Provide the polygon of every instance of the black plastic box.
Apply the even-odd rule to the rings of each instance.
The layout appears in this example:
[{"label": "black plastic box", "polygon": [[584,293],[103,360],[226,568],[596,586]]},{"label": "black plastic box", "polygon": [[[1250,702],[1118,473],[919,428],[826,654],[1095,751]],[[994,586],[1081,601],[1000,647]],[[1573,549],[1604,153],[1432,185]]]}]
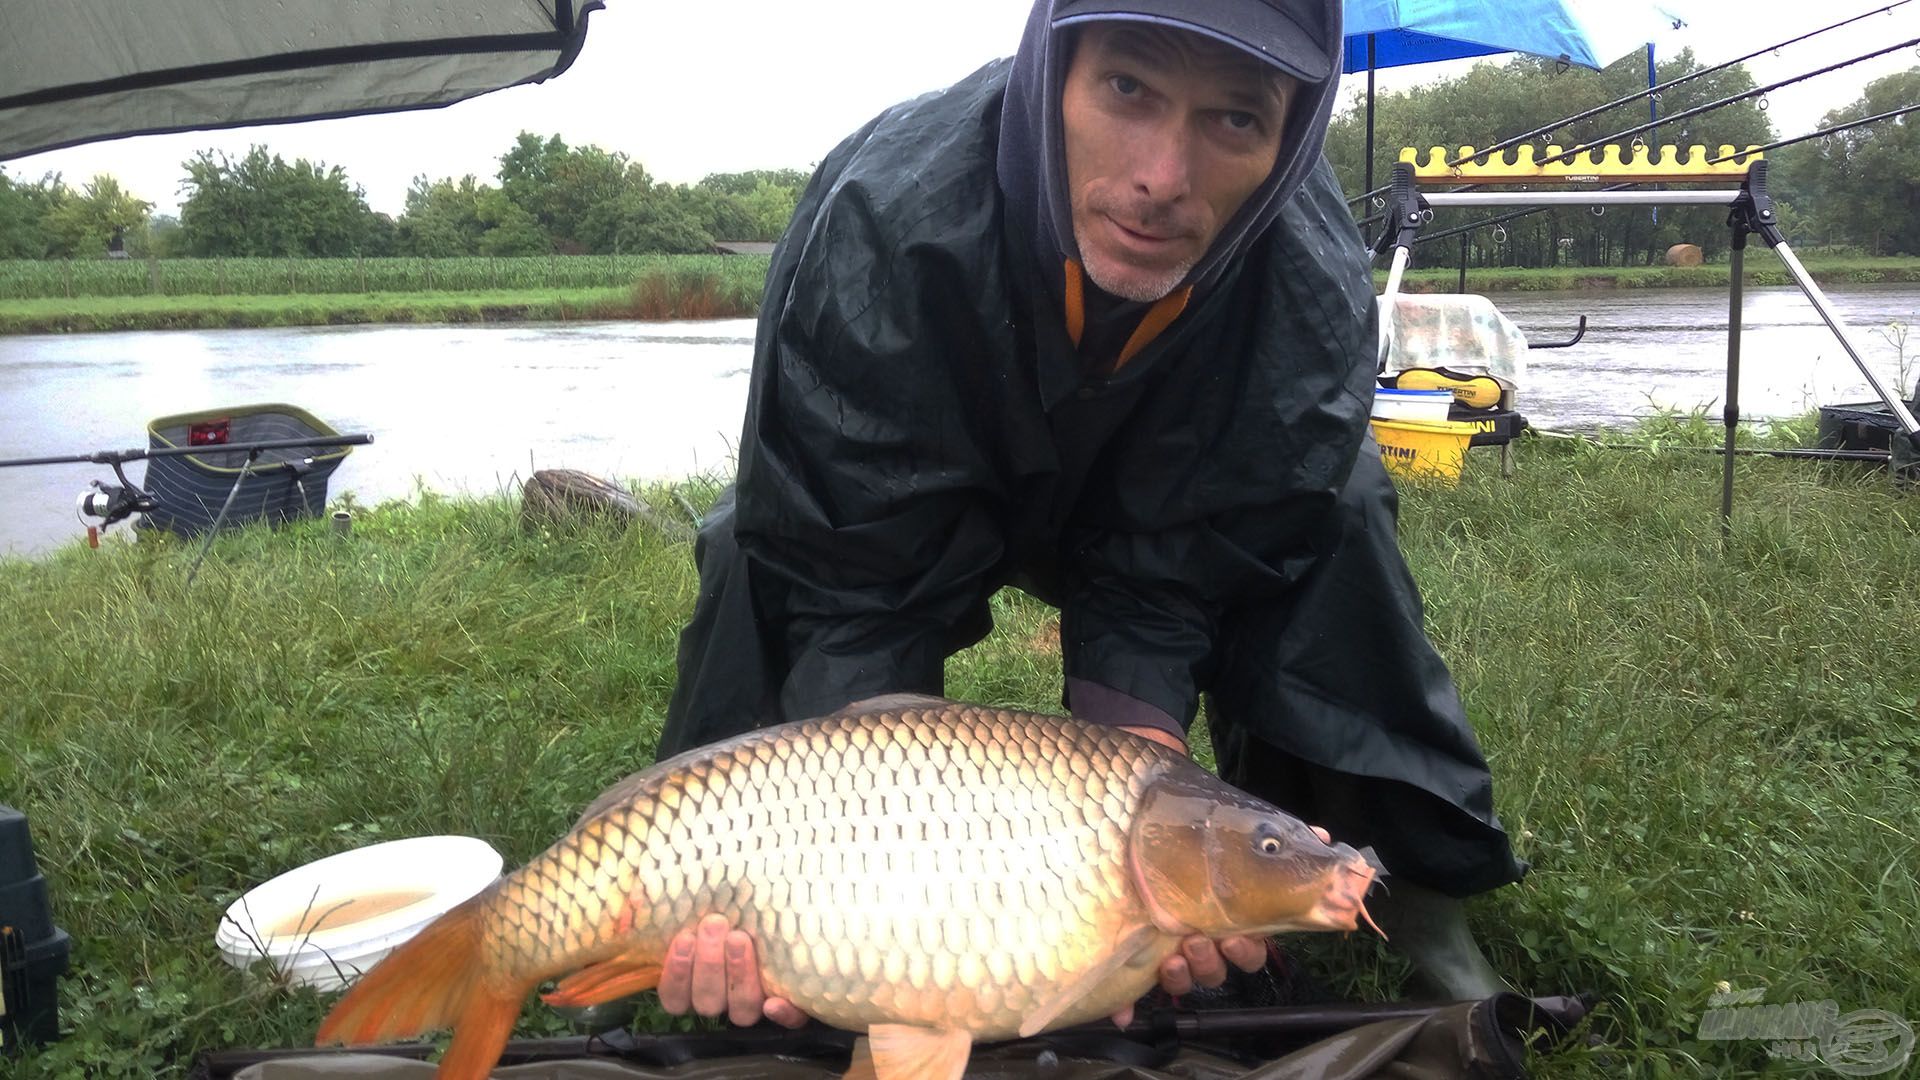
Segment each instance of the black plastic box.
[{"label": "black plastic box", "polygon": [[11,1052],[24,1043],[51,1043],[59,1038],[57,982],[68,966],[71,942],[65,931],[56,928],[50,936],[32,944],[22,944],[20,936],[7,927],[0,927],[0,1052]]},{"label": "black plastic box", "polygon": [[25,815],[0,804],[0,1051],[10,1052],[25,1042],[51,1042],[58,1038],[57,979],[67,970],[71,945],[68,935],[54,924],[45,878],[38,872]]},{"label": "black plastic box", "polygon": [[[1816,441],[1821,448],[1849,450],[1888,451],[1890,468],[1897,482],[1908,484],[1920,482],[1920,451],[1902,431],[1899,421],[1884,402],[1877,401],[1820,407]],[[1905,403],[1910,411],[1920,407],[1914,400]]]}]

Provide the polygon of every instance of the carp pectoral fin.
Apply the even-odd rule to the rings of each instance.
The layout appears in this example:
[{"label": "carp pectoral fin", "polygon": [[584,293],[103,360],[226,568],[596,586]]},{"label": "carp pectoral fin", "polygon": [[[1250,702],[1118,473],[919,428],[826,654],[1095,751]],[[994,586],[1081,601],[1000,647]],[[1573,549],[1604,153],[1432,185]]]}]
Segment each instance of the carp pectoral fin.
[{"label": "carp pectoral fin", "polygon": [[558,983],[554,990],[542,995],[542,1001],[549,1005],[565,1007],[584,1007],[608,1002],[657,987],[663,968],[655,959],[623,955],[609,960],[593,964],[569,975]]},{"label": "carp pectoral fin", "polygon": [[856,1041],[852,1065],[842,1080],[960,1080],[970,1055],[973,1036],[964,1030],[944,1030],[897,1024],[877,1024],[870,1027],[867,1037]]},{"label": "carp pectoral fin", "polygon": [[1091,969],[1062,987],[1023,1021],[1017,1034],[1023,1038],[1030,1038],[1044,1030],[1063,1015],[1067,1009],[1091,993],[1126,964],[1161,931],[1148,922],[1119,937],[1110,953]]}]

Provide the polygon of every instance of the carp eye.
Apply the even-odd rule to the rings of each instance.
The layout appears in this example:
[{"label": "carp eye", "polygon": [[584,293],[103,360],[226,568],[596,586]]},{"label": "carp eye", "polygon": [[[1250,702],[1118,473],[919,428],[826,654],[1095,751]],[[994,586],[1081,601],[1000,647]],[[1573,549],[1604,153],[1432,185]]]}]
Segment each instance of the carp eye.
[{"label": "carp eye", "polygon": [[1257,838],[1256,846],[1261,855],[1276,856],[1281,853],[1283,846],[1281,841],[1278,837],[1271,835],[1264,835]]}]

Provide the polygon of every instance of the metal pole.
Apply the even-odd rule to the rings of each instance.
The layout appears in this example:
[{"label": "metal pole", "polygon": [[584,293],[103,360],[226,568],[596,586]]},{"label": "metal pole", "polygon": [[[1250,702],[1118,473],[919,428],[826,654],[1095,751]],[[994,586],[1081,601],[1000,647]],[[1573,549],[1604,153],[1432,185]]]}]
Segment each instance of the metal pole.
[{"label": "metal pole", "polygon": [[[1656,74],[1655,43],[1648,42],[1646,48],[1647,52],[1648,100],[1650,122],[1658,120],[1658,97],[1656,91]],[[1656,227],[1659,221],[1658,206],[1651,209],[1651,221]],[[1657,128],[1649,127],[1648,143],[1652,145]]]},{"label": "metal pole", "polygon": [[1733,224],[1730,258],[1731,277],[1728,340],[1727,388],[1724,412],[1725,435],[1721,511],[1721,529],[1723,550],[1730,541],[1734,482],[1735,441],[1738,416],[1738,393],[1743,301],[1743,260],[1748,231],[1743,220]]},{"label": "metal pole", "polygon": [[1363,191],[1373,192],[1375,136],[1375,36],[1370,33],[1367,37],[1367,99],[1366,122],[1366,159],[1364,165],[1364,182]]},{"label": "metal pole", "polygon": [[1391,297],[1399,292],[1403,276],[1410,263],[1410,250],[1404,246],[1396,246],[1384,291],[1383,296]]},{"label": "metal pole", "polygon": [[218,515],[207,532],[206,538],[197,554],[186,578],[186,584],[191,585],[204,558],[208,552],[219,529],[226,519],[240,488],[249,474],[259,453],[256,449],[250,452]]},{"label": "metal pole", "polygon": [[1461,233],[1459,272],[1456,292],[1464,294],[1465,290],[1468,260],[1469,256],[1469,234]]},{"label": "metal pole", "polygon": [[1773,249],[1787,267],[1799,286],[1851,358],[1901,425],[1903,430],[1909,437],[1920,435],[1920,425],[1896,390],[1890,390],[1884,381],[1870,368],[1852,342],[1845,328],[1822,291],[1810,276],[1784,240],[1772,241]]}]

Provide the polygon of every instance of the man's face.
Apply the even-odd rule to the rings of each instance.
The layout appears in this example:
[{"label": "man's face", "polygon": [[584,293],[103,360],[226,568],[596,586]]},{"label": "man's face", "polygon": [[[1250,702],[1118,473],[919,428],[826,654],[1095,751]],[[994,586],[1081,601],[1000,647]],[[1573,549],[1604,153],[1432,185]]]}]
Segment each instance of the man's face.
[{"label": "man's face", "polygon": [[1088,276],[1106,293],[1146,303],[1163,297],[1179,285],[1248,196],[1266,179],[1276,162],[1294,81],[1242,51],[1196,34],[1118,21],[1087,23],[1081,31],[1065,81],[1062,104],[1067,174],[1075,238]]}]

